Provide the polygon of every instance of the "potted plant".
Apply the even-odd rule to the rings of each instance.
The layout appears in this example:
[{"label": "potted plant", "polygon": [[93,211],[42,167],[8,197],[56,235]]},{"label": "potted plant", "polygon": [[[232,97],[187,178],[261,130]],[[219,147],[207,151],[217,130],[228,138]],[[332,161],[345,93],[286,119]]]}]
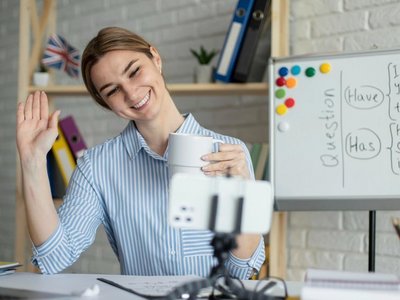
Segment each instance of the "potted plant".
[{"label": "potted plant", "polygon": [[47,86],[49,81],[49,75],[47,67],[41,63],[40,63],[38,68],[36,72],[34,72],[33,77],[33,84],[36,86]]},{"label": "potted plant", "polygon": [[215,50],[208,51],[201,45],[199,50],[197,51],[193,49],[190,49],[191,53],[194,55],[197,60],[199,64],[199,65],[196,66],[195,71],[194,81],[197,83],[205,83],[212,82],[213,76],[213,66],[210,64],[212,60],[216,55],[219,51]]}]

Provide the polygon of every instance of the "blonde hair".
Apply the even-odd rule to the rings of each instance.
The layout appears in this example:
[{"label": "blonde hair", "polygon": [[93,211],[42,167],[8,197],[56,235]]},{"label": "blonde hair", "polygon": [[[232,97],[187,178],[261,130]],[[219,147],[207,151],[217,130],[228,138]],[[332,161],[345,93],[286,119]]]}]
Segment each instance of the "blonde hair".
[{"label": "blonde hair", "polygon": [[90,94],[97,103],[106,108],[110,109],[97,90],[90,75],[92,67],[108,52],[116,50],[128,50],[143,53],[151,59],[154,57],[150,51],[151,45],[140,36],[128,30],[118,27],[107,27],[100,30],[97,35],[87,45],[82,55],[81,70],[84,83]]}]

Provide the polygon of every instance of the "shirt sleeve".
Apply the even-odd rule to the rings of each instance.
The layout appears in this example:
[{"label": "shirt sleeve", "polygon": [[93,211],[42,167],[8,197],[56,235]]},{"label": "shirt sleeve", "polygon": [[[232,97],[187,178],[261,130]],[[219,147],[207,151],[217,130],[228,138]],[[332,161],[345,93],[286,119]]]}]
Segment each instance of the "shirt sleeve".
[{"label": "shirt sleeve", "polygon": [[[261,267],[265,260],[265,248],[264,239],[261,234],[259,243],[255,251],[251,257],[247,259],[241,259],[234,256],[231,251],[228,258],[226,263],[226,267],[232,277],[242,279],[247,279],[251,278],[255,274],[256,274],[260,271]],[[250,173],[250,177],[253,181],[255,178],[254,169],[252,163],[250,154],[246,145],[241,141],[238,142],[243,148]]]},{"label": "shirt sleeve", "polygon": [[262,265],[265,260],[265,251],[264,240],[262,236],[261,237],[259,243],[256,249],[250,258],[246,259],[241,259],[234,256],[231,251],[226,262],[226,267],[229,273],[232,277],[244,280],[244,279],[248,279],[254,275],[254,274],[258,273]]},{"label": "shirt sleeve", "polygon": [[[264,240],[262,236],[256,249],[250,258],[246,259],[241,259],[234,256],[231,251],[225,265],[230,275],[235,278],[244,279],[248,279],[254,275],[254,274],[258,273],[262,265],[265,260],[265,249]],[[243,141],[235,138],[228,137],[227,142],[241,145],[245,154],[246,160],[250,175],[250,180],[255,180],[255,176],[250,154],[246,145]]]},{"label": "shirt sleeve", "polygon": [[78,161],[78,164],[70,180],[63,203],[58,212],[59,218],[59,223],[57,228],[49,238],[44,243],[39,246],[33,246],[33,252],[32,263],[39,267],[40,271],[45,274],[52,274],[57,273],[70,266],[79,258],[80,254],[88,248],[94,241],[97,229],[103,220],[104,212],[99,200],[99,196],[93,186],[91,166],[89,158],[85,156]]}]

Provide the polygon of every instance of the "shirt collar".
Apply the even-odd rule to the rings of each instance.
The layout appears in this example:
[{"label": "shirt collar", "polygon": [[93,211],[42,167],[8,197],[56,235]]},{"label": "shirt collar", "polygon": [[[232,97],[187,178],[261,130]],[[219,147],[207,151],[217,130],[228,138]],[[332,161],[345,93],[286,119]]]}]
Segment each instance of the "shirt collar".
[{"label": "shirt collar", "polygon": [[121,135],[122,141],[131,159],[134,159],[137,154],[142,147],[142,145],[140,141],[139,135],[141,136],[136,127],[134,122],[130,121],[126,127],[122,132]]},{"label": "shirt collar", "polygon": [[[132,120],[122,132],[121,135],[123,143],[131,159],[134,159],[138,153],[142,148],[151,155],[160,158],[160,157],[150,149],[145,140],[136,127],[134,122]],[[195,120],[192,114],[188,113],[183,115],[185,119],[182,125],[178,128],[177,133],[195,134],[199,134],[201,127],[199,123]]]},{"label": "shirt collar", "polygon": [[200,124],[196,121],[191,113],[186,113],[188,114],[183,114],[183,115],[185,119],[183,123],[178,129],[176,132],[176,133],[195,134],[199,134],[201,128]]}]

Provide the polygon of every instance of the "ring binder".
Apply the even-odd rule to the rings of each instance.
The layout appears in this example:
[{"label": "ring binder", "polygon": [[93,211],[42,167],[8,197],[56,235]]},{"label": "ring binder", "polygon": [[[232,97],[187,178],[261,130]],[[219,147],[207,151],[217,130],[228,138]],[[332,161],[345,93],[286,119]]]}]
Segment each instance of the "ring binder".
[{"label": "ring binder", "polygon": [[223,49],[219,58],[215,75],[214,79],[217,81],[226,82],[230,82],[236,61],[243,39],[247,24],[250,18],[251,13],[254,2],[254,0],[239,0],[236,8],[234,12],[232,21],[228,30],[224,43]]},{"label": "ring binder", "polygon": [[74,116],[67,116],[59,121],[59,125],[64,134],[64,135],[69,147],[71,150],[74,156],[75,160],[82,156],[87,147],[83,138],[79,130],[73,117]]},{"label": "ring binder", "polygon": [[268,13],[271,2],[270,0],[256,0],[252,10],[250,19],[247,26],[243,40],[243,43],[240,49],[233,73],[232,80],[234,82],[246,82],[248,78],[254,58],[256,51],[258,42],[266,20],[268,16]]},{"label": "ring binder", "polygon": [[67,186],[70,178],[76,165],[75,159],[74,158],[72,152],[68,146],[64,135],[59,125],[58,128],[58,132],[59,134],[57,138],[52,147],[52,151],[56,160],[59,169],[63,178],[65,186]]}]

